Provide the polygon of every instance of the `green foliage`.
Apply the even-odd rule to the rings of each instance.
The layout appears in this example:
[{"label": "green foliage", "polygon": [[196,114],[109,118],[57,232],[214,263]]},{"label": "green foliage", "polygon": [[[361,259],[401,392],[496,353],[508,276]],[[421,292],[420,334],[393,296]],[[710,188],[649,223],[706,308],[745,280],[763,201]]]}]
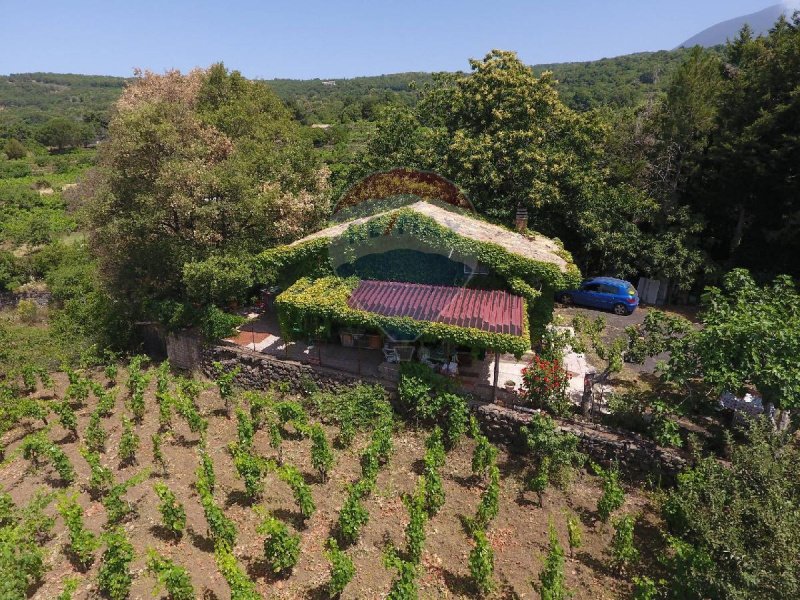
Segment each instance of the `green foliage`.
[{"label": "green foliage", "polygon": [[475,545],[470,552],[468,563],[473,584],[479,593],[485,597],[490,593],[494,586],[493,578],[494,566],[494,555],[491,547],[483,530],[478,529],[473,532],[473,540]]},{"label": "green foliage", "polygon": [[106,549],[102,555],[101,564],[98,574],[98,585],[101,592],[112,600],[123,600],[128,598],[132,581],[132,575],[130,571],[130,565],[135,557],[133,547],[128,539],[124,529],[116,528],[105,534]]},{"label": "green foliage", "polygon": [[444,465],[446,455],[442,440],[441,428],[436,427],[426,441],[426,452],[423,461],[423,476],[425,495],[425,508],[429,518],[437,514],[445,502],[445,494],[439,469]]},{"label": "green foliage", "polygon": [[127,382],[127,386],[129,394],[129,406],[136,422],[141,423],[144,417],[145,411],[145,401],[144,396],[145,390],[149,382],[149,376],[142,372],[142,364],[148,360],[148,357],[143,355],[136,355],[130,360],[128,368],[129,373]]},{"label": "green foliage", "polygon": [[113,476],[111,470],[100,463],[100,454],[82,446],[80,449],[80,453],[90,466],[90,478],[88,488],[93,497],[98,498],[106,495],[113,484]]},{"label": "green foliage", "polygon": [[106,527],[113,527],[119,524],[135,511],[133,504],[123,498],[124,494],[131,488],[140,483],[149,476],[149,470],[143,470],[127,480],[123,482],[112,485],[106,494],[102,499],[102,503],[107,513],[107,520]]},{"label": "green foliage", "polygon": [[186,526],[186,513],[184,508],[178,500],[173,492],[163,483],[158,482],[154,484],[154,490],[159,499],[159,509],[162,519],[162,523],[166,530],[179,538],[182,534]]},{"label": "green foliage", "polygon": [[103,427],[101,421],[101,413],[99,407],[91,415],[86,429],[84,435],[84,440],[89,450],[96,452],[105,452],[105,445],[109,434]]},{"label": "green foliage", "polygon": [[163,453],[162,447],[163,439],[163,435],[158,432],[154,432],[151,437],[153,463],[158,466],[163,474],[167,474],[167,466],[166,459]]},{"label": "green foliage", "polygon": [[238,445],[242,450],[248,450],[252,449],[253,439],[255,433],[254,422],[248,413],[239,408],[236,409]]},{"label": "green foliage", "polygon": [[301,435],[306,435],[308,427],[308,416],[301,404],[295,401],[288,400],[284,400],[274,404],[273,408],[278,418],[280,424],[283,428],[288,424],[292,424]]},{"label": "green foliage", "polygon": [[4,143],[3,150],[8,160],[14,160],[23,158],[27,155],[27,151],[23,144],[18,140],[14,138],[10,138]]},{"label": "green foliage", "polygon": [[664,516],[671,534],[668,539],[670,550],[664,558],[668,573],[666,589],[668,597],[676,599],[781,597],[790,598],[800,594],[796,549],[800,543],[800,528],[796,506],[800,497],[800,482],[796,468],[800,453],[791,436],[773,432],[767,422],[756,422],[746,431],[747,441],[731,444],[730,464],[723,464],[713,457],[700,458],[693,468],[678,476],[677,486],[670,491],[663,505]]},{"label": "green foliage", "polygon": [[414,491],[412,494],[403,498],[405,504],[409,514],[409,522],[405,528],[406,554],[407,560],[418,566],[421,559],[425,541],[425,528],[428,518],[426,502],[427,497],[424,478],[420,478]]},{"label": "green foliage", "polygon": [[634,585],[633,600],[656,600],[659,596],[659,591],[657,583],[647,576],[634,576],[633,581]]},{"label": "green foliage", "polygon": [[194,402],[191,398],[181,394],[177,399],[175,406],[176,411],[180,416],[184,418],[192,433],[198,433],[203,437],[208,427],[208,421],[199,412]]},{"label": "green foliage", "polygon": [[309,486],[305,482],[299,470],[295,467],[291,465],[283,465],[278,472],[280,479],[286,483],[291,487],[294,497],[304,521],[311,517],[316,509]]},{"label": "green foliage", "polygon": [[59,446],[51,442],[43,431],[26,436],[23,440],[21,447],[23,456],[26,460],[32,461],[35,467],[39,467],[44,460],[49,460],[58,473],[60,478],[67,484],[73,483],[75,479],[75,472],[73,466],[64,452]]},{"label": "green foliage", "polygon": [[619,471],[617,465],[613,465],[608,469],[604,469],[598,465],[593,463],[592,466],[593,471],[602,479],[602,487],[603,491],[598,503],[597,508],[598,516],[603,523],[606,523],[613,512],[621,507],[624,502],[624,492],[619,482]]},{"label": "green foliage", "polygon": [[263,461],[250,450],[236,444],[232,449],[234,464],[237,474],[243,481],[245,485],[245,490],[248,498],[252,501],[260,498],[263,492],[263,481],[262,479],[264,470]]},{"label": "green foliage", "polygon": [[61,594],[60,593],[56,600],[72,600],[72,596],[77,589],[80,580],[76,577],[65,577],[63,586]]},{"label": "green foliage", "polygon": [[0,583],[0,595],[11,600],[25,600],[29,586],[41,580],[46,570],[43,549],[30,537],[23,524],[14,523],[0,527],[0,573],[3,577]]},{"label": "green foliage", "polygon": [[585,457],[578,449],[578,439],[575,435],[560,432],[556,429],[555,422],[549,416],[540,414],[533,414],[527,427],[520,430],[526,444],[536,463],[533,477],[541,480],[537,485],[543,491],[550,482],[554,483],[562,488],[567,488],[573,476],[575,467],[580,466],[584,463]]},{"label": "green foliage", "polygon": [[233,382],[241,370],[241,366],[237,365],[232,369],[228,371],[225,368],[220,362],[211,363],[215,373],[215,382],[218,388],[219,393],[224,402],[226,410],[230,411],[230,404],[234,394]]},{"label": "green foliage", "polygon": [[277,297],[276,305],[283,335],[290,339],[297,336],[293,332],[308,332],[309,323],[334,323],[372,330],[393,330],[406,337],[418,337],[424,341],[440,340],[476,348],[496,348],[521,356],[531,345],[525,332],[520,336],[493,333],[431,321],[420,321],[405,317],[388,317],[351,308],[346,302],[359,282],[354,278],[325,277],[316,280],[300,279]]},{"label": "green foliage", "polygon": [[580,548],[582,545],[582,529],[579,518],[573,514],[567,516],[568,541],[570,552],[570,556],[574,555],[574,550]]},{"label": "green foliage", "polygon": [[93,385],[93,392],[97,398],[96,412],[102,417],[109,417],[113,412],[116,402],[116,388],[107,390],[98,384]]},{"label": "green foliage", "polygon": [[273,573],[279,574],[288,573],[296,565],[300,552],[300,534],[291,534],[287,526],[277,519],[268,515],[257,528],[258,533],[266,536],[264,543],[264,553]]},{"label": "green foliage", "polygon": [[122,421],[123,429],[119,445],[119,455],[122,463],[127,464],[136,462],[136,455],[139,449],[140,443],[140,439],[133,429],[133,422],[124,415]]},{"label": "green foliage", "polygon": [[638,560],[639,556],[639,551],[635,548],[634,541],[634,529],[636,518],[634,515],[626,515],[614,520],[614,532],[611,543],[611,562],[613,567],[620,571],[624,571]]},{"label": "green foliage", "polygon": [[93,563],[95,559],[95,553],[101,544],[99,538],[84,528],[83,510],[77,500],[77,494],[61,497],[58,503],[58,510],[67,526],[69,539],[69,551],[83,571],[87,570]]},{"label": "green foliage", "polygon": [[53,405],[54,410],[59,418],[59,422],[63,428],[71,434],[72,439],[78,439],[77,422],[77,417],[74,411],[67,401]]},{"label": "green foliage", "polygon": [[471,467],[473,474],[480,477],[485,477],[490,467],[495,464],[498,452],[496,448],[491,444],[486,436],[480,434],[476,436],[476,445],[473,452]]},{"label": "green foliage", "polygon": [[384,554],[384,562],[387,567],[395,569],[398,573],[391,585],[387,600],[417,600],[418,596],[418,586],[416,581],[418,565],[411,561],[404,560],[394,552],[390,550]]},{"label": "green foliage", "polygon": [[334,463],[334,457],[323,428],[320,424],[316,424],[311,427],[311,438],[312,442],[311,455],[312,466],[319,472],[323,481],[327,481],[328,474]]},{"label": "green foliage", "polygon": [[262,600],[261,595],[257,592],[255,584],[248,576],[244,569],[239,565],[229,546],[222,544],[220,545],[215,545],[215,559],[219,569],[229,586],[231,591],[231,600]]},{"label": "green foliage", "polygon": [[328,594],[332,598],[339,598],[342,593],[355,574],[356,570],[352,560],[344,551],[340,549],[336,539],[332,538],[328,538],[326,542],[325,556],[330,563],[330,580],[327,587]]},{"label": "green foliage", "polygon": [[194,600],[196,596],[188,571],[183,567],[178,565],[172,560],[160,555],[152,548],[147,551],[146,568],[149,573],[156,577],[160,585],[166,589],[169,600]]},{"label": "green foliage", "polygon": [[560,544],[555,530],[551,523],[549,529],[549,547],[542,570],[539,576],[539,590],[542,600],[567,600],[571,594],[566,586],[564,576],[564,551]]},{"label": "green foliage", "polygon": [[231,551],[235,545],[237,533],[234,522],[227,517],[222,509],[216,504],[213,495],[215,476],[212,462],[206,451],[201,448],[200,453],[200,464],[198,468],[196,486],[204,512],[210,535],[215,545],[215,549],[224,548]]},{"label": "green foliage", "polygon": [[342,540],[346,544],[351,544],[357,541],[362,527],[369,521],[369,513],[363,504],[361,491],[358,486],[349,486],[348,494],[340,512],[337,523],[338,532]]},{"label": "green foliage", "polygon": [[499,470],[496,465],[492,465],[489,469],[489,482],[481,497],[479,504],[477,508],[475,517],[472,522],[472,530],[476,529],[485,530],[488,525],[497,515],[499,511],[499,498],[500,488],[499,484],[500,478]]}]

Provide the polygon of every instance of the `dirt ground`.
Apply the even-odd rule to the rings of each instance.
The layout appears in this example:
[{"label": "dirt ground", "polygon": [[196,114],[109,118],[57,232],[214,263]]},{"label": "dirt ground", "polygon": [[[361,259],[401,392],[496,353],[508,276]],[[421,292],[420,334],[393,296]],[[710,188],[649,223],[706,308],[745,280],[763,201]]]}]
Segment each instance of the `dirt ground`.
[{"label": "dirt ground", "polygon": [[[209,419],[209,447],[217,475],[216,501],[239,528],[235,553],[266,599],[327,598],[328,563],[323,554],[323,544],[332,531],[345,497],[345,486],[360,474],[358,456],[367,442],[368,433],[359,434],[350,450],[335,450],[336,464],[328,482],[323,484],[310,465],[310,442],[305,438],[284,441],[284,460],[299,467],[311,487],[317,511],[304,527],[288,487],[273,474],[267,476],[264,497],[260,504],[302,534],[302,556],[291,575],[281,580],[271,576],[263,557],[263,537],[254,531],[259,520],[245,497],[226,446],[236,438],[236,422],[226,419],[218,393],[210,388],[200,395],[199,405]],[[487,532],[495,554],[496,598],[539,598],[531,582],[537,581],[546,551],[549,522],[554,523],[563,546],[567,544],[566,513],[576,513],[583,523],[583,547],[565,561],[566,582],[576,599],[602,600],[629,596],[631,584],[609,569],[608,548],[614,528],[596,522],[595,509],[600,492],[597,478],[581,472],[568,491],[548,490],[541,509],[532,494],[522,493],[525,459],[501,452],[498,462],[502,473],[499,514]],[[169,467],[167,482],[187,509],[187,532],[179,542],[173,541],[162,531],[153,484],[162,479],[155,468],[149,479],[129,490],[127,496],[137,511],[124,525],[136,551],[131,598],[153,598],[156,581],[144,571],[146,549],[153,548],[189,569],[198,598],[229,600],[230,590],[216,567],[202,508],[193,486],[197,464],[197,438],[180,418],[174,415],[172,435],[163,444]],[[357,571],[342,597],[348,599],[385,598],[394,574],[381,563],[382,550],[389,539],[401,546],[407,514],[400,495],[413,489],[420,469],[426,433],[400,425],[394,437],[395,450],[388,467],[380,471],[376,490],[366,503],[371,517],[358,542],[348,550]],[[473,598],[467,559],[472,545],[460,518],[474,514],[483,485],[472,478],[470,464],[474,441],[467,439],[449,454],[443,472],[446,502],[442,510],[426,525],[426,539],[419,578],[421,598]],[[102,547],[90,571],[81,575],[64,555],[68,537],[62,520],[58,515],[53,537],[47,544],[48,573],[31,595],[44,600],[57,597],[66,576],[79,575],[80,583],[75,599],[98,597],[96,581]],[[125,396],[121,386],[114,415],[102,421],[110,434],[103,460],[120,482],[153,465],[150,438],[158,427],[157,408],[151,387],[147,395],[147,416],[136,429],[142,441],[137,465],[120,467],[117,453]],[[0,467],[0,483],[18,505],[27,503],[37,488],[53,489],[59,479],[48,465],[37,472],[19,454]],[[92,501],[84,488],[89,476],[88,466],[79,453],[79,447],[56,422],[48,435],[66,452],[77,472],[76,488],[85,511],[86,527],[99,534],[107,518],[101,503]],[[628,488],[625,505],[617,514],[640,513],[635,537],[645,564],[650,563],[658,537],[653,505],[643,491]],[[42,425],[38,422],[23,424],[5,435],[6,457],[12,457],[25,434]],[[255,448],[262,456],[273,456],[265,431],[256,433]],[[96,400],[90,395],[89,405],[79,410],[79,432],[83,433]],[[66,378],[56,375],[56,396],[62,396]],[[53,503],[47,511],[57,516]],[[94,380],[104,381],[103,376],[95,373]],[[328,427],[329,439],[336,431]]]}]

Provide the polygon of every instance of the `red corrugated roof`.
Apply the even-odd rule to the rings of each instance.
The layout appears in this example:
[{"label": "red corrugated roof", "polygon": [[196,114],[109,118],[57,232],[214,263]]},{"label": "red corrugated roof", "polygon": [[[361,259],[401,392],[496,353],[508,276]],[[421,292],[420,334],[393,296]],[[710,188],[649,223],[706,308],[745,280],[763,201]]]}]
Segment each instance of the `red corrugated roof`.
[{"label": "red corrugated roof", "polygon": [[361,281],[348,300],[349,307],[386,316],[402,316],[420,320],[443,323],[463,327],[475,328],[494,333],[502,333],[520,336],[523,331],[523,313],[524,307],[522,298],[503,291],[469,289],[465,288],[382,281]]}]

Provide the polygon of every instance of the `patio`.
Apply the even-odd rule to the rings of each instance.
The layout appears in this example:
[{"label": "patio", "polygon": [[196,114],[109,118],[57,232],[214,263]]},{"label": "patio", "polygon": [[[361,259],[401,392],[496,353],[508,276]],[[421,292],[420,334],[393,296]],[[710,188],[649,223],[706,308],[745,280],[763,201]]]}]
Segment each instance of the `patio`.
[{"label": "patio", "polygon": [[[250,350],[283,359],[330,368],[357,375],[394,384],[398,377],[398,365],[386,362],[383,351],[379,349],[346,347],[334,342],[325,342],[310,344],[298,341],[287,342],[282,336],[276,313],[270,309],[262,313],[250,313],[248,322],[240,327],[238,335],[224,340]],[[463,355],[459,359],[459,370],[456,379],[464,391],[488,400],[492,398],[494,372],[494,355],[489,352],[483,360]],[[501,354],[499,365],[499,394],[503,397],[508,396],[503,387],[506,381],[514,381],[516,390],[520,387],[522,380],[522,370],[532,357],[530,352],[518,360],[512,354]]]}]

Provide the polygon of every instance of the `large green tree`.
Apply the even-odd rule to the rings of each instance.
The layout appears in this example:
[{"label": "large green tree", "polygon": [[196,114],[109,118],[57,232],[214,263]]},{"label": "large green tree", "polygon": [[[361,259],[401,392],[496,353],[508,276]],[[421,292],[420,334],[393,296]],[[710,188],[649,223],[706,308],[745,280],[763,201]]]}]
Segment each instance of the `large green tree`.
[{"label": "large green tree", "polygon": [[408,166],[437,171],[460,185],[479,211],[495,220],[510,223],[517,206],[528,208],[531,228],[562,240],[584,271],[629,276],[641,271],[653,275],[666,274],[681,277],[684,284],[693,268],[684,265],[697,260],[697,253],[684,244],[684,238],[656,225],[660,207],[650,197],[628,181],[612,178],[605,149],[612,130],[600,114],[575,112],[561,102],[553,76],[546,72],[539,77],[512,52],[494,50],[482,60],[470,60],[471,73],[437,75],[433,85],[422,90],[420,102],[413,108],[396,108],[385,111],[361,161],[361,174],[398,166]]},{"label": "large green tree", "polygon": [[173,71],[163,75],[143,74],[123,93],[109,126],[109,140],[102,146],[97,174],[88,180],[91,246],[98,259],[102,279],[112,295],[140,312],[162,300],[181,302],[185,297],[182,280],[184,264],[217,256],[236,256],[257,252],[277,243],[287,242],[315,227],[328,213],[326,174],[316,159],[311,146],[282,103],[266,85],[251,81],[219,64],[207,70],[197,70],[185,75]]}]

